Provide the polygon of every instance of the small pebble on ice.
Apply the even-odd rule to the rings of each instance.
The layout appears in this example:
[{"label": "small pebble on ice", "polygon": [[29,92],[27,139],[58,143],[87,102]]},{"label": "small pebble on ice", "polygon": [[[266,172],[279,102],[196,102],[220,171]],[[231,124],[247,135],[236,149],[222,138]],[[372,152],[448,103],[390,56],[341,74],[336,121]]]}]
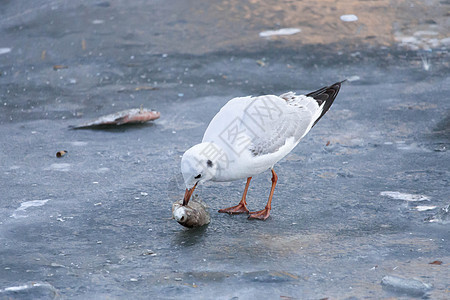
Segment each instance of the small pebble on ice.
[{"label": "small pebble on ice", "polygon": [[297,28],[284,28],[276,30],[271,30],[260,32],[259,35],[261,37],[267,37],[281,35],[292,35],[301,32],[301,29]]},{"label": "small pebble on ice", "polygon": [[130,278],[130,281],[135,282],[137,282],[139,280],[135,278]]},{"label": "small pebble on ice", "polygon": [[157,254],[151,250],[149,249],[148,249],[141,255],[147,256],[145,255],[152,256],[156,256]]},{"label": "small pebble on ice", "polygon": [[344,15],[340,16],[340,19],[345,22],[353,22],[358,20],[358,17],[356,15],[352,14],[347,14],[349,15]]}]

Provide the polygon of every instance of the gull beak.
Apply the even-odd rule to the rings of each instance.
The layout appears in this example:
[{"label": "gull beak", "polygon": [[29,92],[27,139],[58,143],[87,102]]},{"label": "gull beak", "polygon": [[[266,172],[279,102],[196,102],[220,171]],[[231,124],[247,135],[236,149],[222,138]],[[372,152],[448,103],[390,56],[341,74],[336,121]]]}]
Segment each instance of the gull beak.
[{"label": "gull beak", "polygon": [[183,206],[186,206],[188,203],[198,183],[198,182],[190,189],[186,189],[185,194],[183,201]]}]

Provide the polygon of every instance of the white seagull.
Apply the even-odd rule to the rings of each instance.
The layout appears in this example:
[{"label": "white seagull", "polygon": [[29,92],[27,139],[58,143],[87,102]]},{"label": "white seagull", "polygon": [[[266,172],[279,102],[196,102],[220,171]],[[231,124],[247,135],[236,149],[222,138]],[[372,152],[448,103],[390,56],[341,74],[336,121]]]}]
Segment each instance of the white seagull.
[{"label": "white seagull", "polygon": [[[290,92],[277,96],[273,95],[238,97],[227,102],[215,116],[210,123],[204,134],[202,142],[192,147],[185,152],[181,161],[181,169],[186,187],[183,205],[187,205],[194,190],[198,184],[208,181],[230,181],[247,178],[245,189],[240,203],[235,206],[219,210],[220,213],[238,214],[243,213],[249,214],[249,219],[255,219],[266,220],[269,216],[271,208],[271,203],[278,176],[274,170],[274,165],[292,151],[299,142],[330,108],[340,89],[342,81],[305,95],[300,95]],[[266,207],[260,211],[250,212],[247,207],[246,195],[252,177],[268,169],[272,171],[272,185]]]}]

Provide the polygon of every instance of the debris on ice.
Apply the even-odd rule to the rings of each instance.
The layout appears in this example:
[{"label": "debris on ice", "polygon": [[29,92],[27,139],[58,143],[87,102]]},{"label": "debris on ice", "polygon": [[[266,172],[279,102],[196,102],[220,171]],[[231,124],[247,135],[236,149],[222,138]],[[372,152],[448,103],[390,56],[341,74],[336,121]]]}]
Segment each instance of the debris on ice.
[{"label": "debris on ice", "polygon": [[5,54],[11,52],[11,48],[0,48],[0,55],[3,54]]},{"label": "debris on ice", "polygon": [[16,209],[10,217],[17,219],[19,218],[23,218],[28,217],[23,213],[30,207],[37,207],[45,205],[50,199],[46,199],[42,200],[36,200],[28,201],[21,203],[20,207]]},{"label": "debris on ice", "polygon": [[429,201],[430,199],[430,197],[424,195],[416,194],[412,194],[404,193],[393,191],[384,191],[379,194],[382,196],[386,196],[395,199],[399,200],[403,200],[412,202],[421,201]]},{"label": "debris on ice", "polygon": [[281,35],[292,35],[301,32],[301,29],[297,28],[284,28],[276,30],[271,30],[260,32],[259,35],[261,37],[267,37]]},{"label": "debris on ice", "polygon": [[415,209],[420,212],[423,211],[433,210],[434,209],[438,207],[436,206],[431,206],[423,205],[419,205],[421,206],[416,206]]},{"label": "debris on ice", "polygon": [[395,276],[386,276],[382,278],[381,285],[387,289],[392,291],[405,294],[412,296],[421,296],[428,292],[432,288],[431,284],[424,283],[421,281],[414,279],[407,279]]},{"label": "debris on ice", "polygon": [[345,15],[341,15],[340,18],[342,21],[347,22],[353,22],[358,20],[358,17],[356,15],[352,14],[349,14]]}]

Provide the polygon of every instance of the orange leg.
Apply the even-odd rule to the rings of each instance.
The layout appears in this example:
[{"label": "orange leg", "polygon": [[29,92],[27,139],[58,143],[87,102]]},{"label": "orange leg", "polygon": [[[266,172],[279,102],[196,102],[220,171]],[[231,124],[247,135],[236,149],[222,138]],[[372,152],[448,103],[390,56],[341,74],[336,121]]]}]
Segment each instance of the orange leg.
[{"label": "orange leg", "polygon": [[246,197],[248,188],[252,177],[248,177],[244,192],[241,200],[238,205],[231,207],[223,209],[221,209],[217,212],[221,213],[236,214],[249,213],[249,211],[247,207]]},{"label": "orange leg", "polygon": [[254,219],[265,220],[269,217],[271,208],[271,203],[274,191],[278,178],[278,177],[274,170],[272,168],[272,185],[267,205],[266,206],[264,210],[254,212],[250,212],[249,219]]}]

